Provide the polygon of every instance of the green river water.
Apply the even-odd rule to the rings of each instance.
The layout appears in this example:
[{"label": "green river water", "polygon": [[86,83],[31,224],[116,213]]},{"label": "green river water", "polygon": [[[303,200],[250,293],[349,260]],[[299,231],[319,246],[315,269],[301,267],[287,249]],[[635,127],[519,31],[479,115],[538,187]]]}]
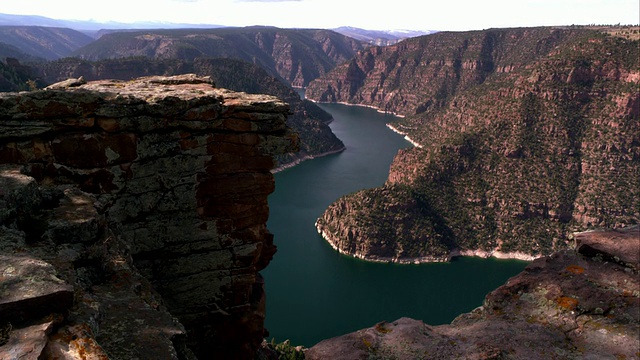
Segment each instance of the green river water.
[{"label": "green river water", "polygon": [[395,118],[370,108],[333,104],[319,104],[322,108],[331,113],[335,119],[331,126],[332,130],[345,144],[347,149],[341,153],[306,161],[276,174],[276,190],[269,198],[270,208],[269,229],[274,235],[278,251],[270,264],[262,273],[266,281],[267,303],[266,327],[277,343],[290,338],[292,344],[310,347],[321,340],[372,326],[381,321],[392,321],[402,317],[412,317],[433,325],[448,323],[461,313],[468,312],[481,305],[485,295],[522,270],[528,264],[522,261],[472,258],[459,258],[452,262],[414,265],[404,265],[367,262],[338,254],[316,231],[314,223],[328,205],[341,196],[365,188],[380,186],[385,182],[391,162],[399,149],[412,146],[402,136],[391,131],[384,125]]}]

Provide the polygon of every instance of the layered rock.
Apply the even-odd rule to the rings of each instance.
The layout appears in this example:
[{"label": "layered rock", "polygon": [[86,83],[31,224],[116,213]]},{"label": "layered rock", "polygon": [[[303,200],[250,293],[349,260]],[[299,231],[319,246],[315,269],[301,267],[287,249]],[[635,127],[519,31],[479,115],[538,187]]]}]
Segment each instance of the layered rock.
[{"label": "layered rock", "polygon": [[290,105],[292,114],[287,119],[288,125],[298,133],[300,138],[300,148],[298,152],[277,156],[277,168],[281,169],[295,165],[304,160],[342,151],[346,147],[333,133],[328,125],[332,120],[332,116],[310,101],[301,99],[298,93],[281,81],[271,76],[264,70],[257,66],[241,60],[217,58],[200,58],[193,61],[174,59],[163,60],[143,58],[116,59],[93,62],[74,58],[32,65],[30,71],[35,74],[30,77],[51,84],[70,77],[77,78],[81,76],[87,80],[114,79],[126,80],[150,74],[174,75],[184,73],[193,73],[203,76],[209,76],[221,87],[237,91],[256,94],[268,94],[278,97]]},{"label": "layered rock", "polygon": [[0,199],[2,215],[0,221],[0,267],[1,275],[0,326],[9,331],[0,340],[0,359],[37,358],[41,359],[176,358],[190,355],[185,345],[186,332],[182,324],[168,312],[159,295],[133,265],[128,246],[119,235],[108,226],[95,196],[81,191],[72,185],[40,186],[33,178],[20,173],[20,165],[0,165]]},{"label": "layered rock", "polygon": [[431,326],[418,320],[402,318],[392,322],[382,322],[370,328],[320,342],[306,352],[306,359],[369,359],[373,358],[406,359],[598,359],[633,359],[639,357],[640,341],[640,284],[638,274],[640,267],[640,229],[636,226],[619,231],[595,231],[575,234],[575,250],[569,250],[535,260],[521,273],[509,279],[507,283],[488,294],[482,306],[469,313],[460,315],[449,325]]},{"label": "layered rock", "polygon": [[[213,87],[209,78],[188,75],[171,77],[150,77],[127,81],[110,80],[54,86],[44,91],[0,94],[0,163],[4,165],[2,175],[0,222],[3,252],[12,270],[3,269],[3,282],[10,273],[24,279],[26,272],[16,271],[27,263],[34,276],[52,284],[37,286],[29,300],[11,300],[0,315],[13,329],[7,341],[15,345],[15,332],[37,323],[44,356],[62,356],[63,351],[97,349],[112,358],[188,358],[193,356],[250,359],[263,339],[264,291],[259,271],[267,265],[275,251],[272,235],[266,229],[268,194],[273,191],[273,156],[294,151],[298,140],[286,125],[289,106],[274,97],[233,92]],[[58,299],[37,312],[22,304],[40,304],[51,298]]]},{"label": "layered rock", "polygon": [[[637,90],[640,79],[637,42],[615,38],[593,31],[538,28],[534,29],[507,29],[465,33],[442,33],[405,41],[395,46],[366,52],[327,78],[311,85],[308,94],[318,100],[335,100],[317,91],[341,86],[341,94],[334,99],[371,105],[408,115],[391,125],[421,146],[400,151],[392,163],[388,180],[384,187],[360,192],[343,197],[330,206],[317,222],[318,229],[335,247],[348,254],[368,259],[406,262],[444,260],[457,255],[499,256],[529,259],[549,254],[568,247],[567,234],[595,227],[623,227],[640,222],[640,195],[637,183],[640,176],[640,99]],[[394,97],[380,96],[386,91]]]}]

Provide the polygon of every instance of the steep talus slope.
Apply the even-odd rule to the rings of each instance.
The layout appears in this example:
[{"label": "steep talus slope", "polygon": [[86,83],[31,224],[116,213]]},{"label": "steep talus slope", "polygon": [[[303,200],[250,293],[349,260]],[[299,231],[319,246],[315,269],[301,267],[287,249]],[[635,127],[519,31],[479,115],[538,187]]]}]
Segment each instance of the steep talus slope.
[{"label": "steep talus slope", "polygon": [[597,231],[575,234],[575,250],[567,250],[534,261],[521,273],[509,279],[506,283],[487,295],[482,306],[458,317],[451,324],[431,326],[419,320],[403,318],[390,322],[381,322],[369,328],[320,342],[306,352],[306,360],[395,359],[399,360],[432,359],[459,359],[480,360],[503,359],[636,359],[640,354],[640,284],[638,274],[640,262],[640,229],[636,226],[616,231]]},{"label": "steep talus slope", "polygon": [[[542,29],[510,29],[456,34],[438,34],[407,41],[360,58],[369,59],[361,65],[356,59],[341,79],[339,70],[329,76],[340,80],[318,80],[309,87],[319,89],[328,83],[324,93],[315,92],[315,100],[330,100],[339,83],[351,92],[349,100],[411,115],[392,125],[418,143],[420,147],[401,151],[392,164],[387,184],[382,188],[361,191],[342,198],[332,204],[317,222],[318,229],[333,246],[344,253],[373,260],[394,261],[424,261],[445,260],[460,254],[531,259],[566,247],[566,235],[574,231],[594,227],[615,227],[639,223],[640,215],[640,156],[638,43],[589,31]],[[410,68],[413,74],[431,74],[427,78],[390,85],[388,76],[381,89],[371,84],[381,84],[378,74],[401,74]],[[384,62],[394,71],[377,71]],[[394,96],[369,96],[375,92]],[[335,92],[337,100],[346,100]]]},{"label": "steep talus slope", "polygon": [[66,28],[31,26],[0,26],[0,42],[14,46],[24,53],[49,60],[57,59],[63,57],[69,56],[72,52],[92,42],[94,39],[78,31]]},{"label": "steep talus slope", "polygon": [[141,56],[159,59],[173,59],[192,60],[199,57],[220,57],[244,60],[261,66],[273,76],[279,76],[293,86],[304,87],[312,80],[325,74],[338,64],[352,57],[356,51],[364,47],[363,43],[329,30],[293,29],[283,29],[268,27],[249,27],[245,28],[152,30],[106,34],[96,41],[76,51],[73,55],[88,60]]}]

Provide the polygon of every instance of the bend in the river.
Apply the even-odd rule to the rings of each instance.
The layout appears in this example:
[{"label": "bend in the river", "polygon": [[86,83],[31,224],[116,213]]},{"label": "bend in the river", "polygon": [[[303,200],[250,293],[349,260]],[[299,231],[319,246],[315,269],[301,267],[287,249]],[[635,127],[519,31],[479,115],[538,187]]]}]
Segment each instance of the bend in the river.
[{"label": "bend in the river", "polygon": [[385,126],[393,117],[370,108],[337,104],[318,104],[335,117],[330,127],[348,148],[340,153],[307,161],[276,174],[276,190],[270,197],[270,216],[268,227],[274,235],[278,251],[270,265],[263,272],[267,289],[267,312],[266,327],[274,339],[279,342],[288,339],[295,345],[311,346],[321,340],[371,326],[382,320],[392,321],[405,316],[422,320],[433,325],[451,322],[457,315],[481,305],[486,294],[523,269],[526,263],[521,261],[472,258],[461,258],[449,263],[406,265],[367,262],[339,254],[317,233],[314,223],[329,205],[341,196],[361,189],[379,186],[385,182],[391,162],[399,149],[411,146],[403,137]]}]

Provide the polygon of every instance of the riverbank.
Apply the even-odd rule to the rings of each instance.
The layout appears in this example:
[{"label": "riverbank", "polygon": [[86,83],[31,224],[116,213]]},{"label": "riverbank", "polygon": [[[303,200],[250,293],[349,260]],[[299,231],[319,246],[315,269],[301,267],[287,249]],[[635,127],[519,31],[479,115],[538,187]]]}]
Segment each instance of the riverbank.
[{"label": "riverbank", "polygon": [[[377,107],[370,105],[357,104],[353,104],[345,102],[324,102],[316,101],[311,99],[305,98],[305,99],[315,103],[322,104],[339,104],[349,106],[355,106],[369,108],[376,110],[378,113],[387,114],[400,118],[405,118],[405,116],[401,114],[395,113],[396,112],[385,111]],[[409,142],[416,147],[423,148],[423,146],[419,143],[408,136],[408,133],[401,131],[393,126],[387,122],[386,127],[399,134],[403,136],[405,140]]]},{"label": "riverbank", "polygon": [[314,159],[335,154],[345,151],[347,146],[343,146],[343,147],[339,149],[318,154],[314,155],[305,155],[301,157],[296,158],[295,160],[285,164],[278,166],[270,171],[274,174],[279,172],[293,167],[305,161]]},{"label": "riverbank", "polygon": [[479,250],[470,250],[454,249],[445,257],[427,257],[405,258],[392,257],[366,256],[361,254],[357,254],[350,253],[341,249],[336,245],[337,241],[334,240],[330,233],[326,232],[317,220],[315,226],[317,231],[330,246],[341,254],[367,261],[374,262],[405,264],[414,264],[433,263],[450,262],[453,258],[460,257],[474,257],[486,259],[490,258],[528,261],[532,261],[542,256],[536,256],[520,252],[502,252],[498,250],[489,251]]},{"label": "riverbank", "polygon": [[397,117],[401,118],[405,118],[405,115],[399,114],[394,112],[388,111],[383,110],[373,105],[355,104],[344,102],[330,102],[316,101],[305,97],[305,99],[318,104],[339,104],[349,106],[355,106],[369,108],[376,110],[378,113],[387,114]]},{"label": "riverbank", "polygon": [[349,253],[339,248],[331,238],[329,234],[323,230],[321,225],[316,220],[315,226],[318,232],[323,238],[333,249],[337,251],[341,254],[356,258],[367,261],[374,262],[386,263],[409,264],[431,263],[440,262],[447,262],[451,261],[451,257],[444,258],[436,257],[430,257],[412,258],[406,259],[402,258],[382,257],[369,257],[359,254],[355,254]]},{"label": "riverbank", "polygon": [[455,250],[452,254],[453,257],[463,256],[472,257],[489,258],[504,259],[508,259],[526,261],[532,261],[542,256],[543,255],[536,256],[528,254],[521,252],[502,252],[498,250],[487,251],[481,250]]},{"label": "riverbank", "polygon": [[416,265],[400,265],[365,261],[341,255],[325,243],[313,224],[330,204],[340,197],[364,188],[371,188],[383,185],[388,177],[390,165],[400,149],[412,147],[404,138],[384,125],[394,121],[393,117],[382,114],[370,108],[337,104],[319,104],[336,119],[331,124],[332,130],[348,149],[339,154],[320,157],[274,174],[276,186],[269,198],[269,218],[267,227],[274,237],[274,244],[279,248],[271,263],[261,273],[265,280],[267,298],[265,327],[270,331],[269,342],[273,338],[279,343],[288,338],[292,343],[309,347],[322,340],[370,326],[384,319],[395,319],[406,316],[432,324],[448,323],[461,314],[481,305],[486,294],[523,269],[526,262],[462,257],[458,261]]},{"label": "riverbank", "polygon": [[404,136],[405,141],[406,140],[416,147],[421,148],[423,148],[423,146],[416,141],[410,138],[406,132],[403,132],[399,130],[390,124],[386,124],[387,128],[388,128],[397,133]]}]

